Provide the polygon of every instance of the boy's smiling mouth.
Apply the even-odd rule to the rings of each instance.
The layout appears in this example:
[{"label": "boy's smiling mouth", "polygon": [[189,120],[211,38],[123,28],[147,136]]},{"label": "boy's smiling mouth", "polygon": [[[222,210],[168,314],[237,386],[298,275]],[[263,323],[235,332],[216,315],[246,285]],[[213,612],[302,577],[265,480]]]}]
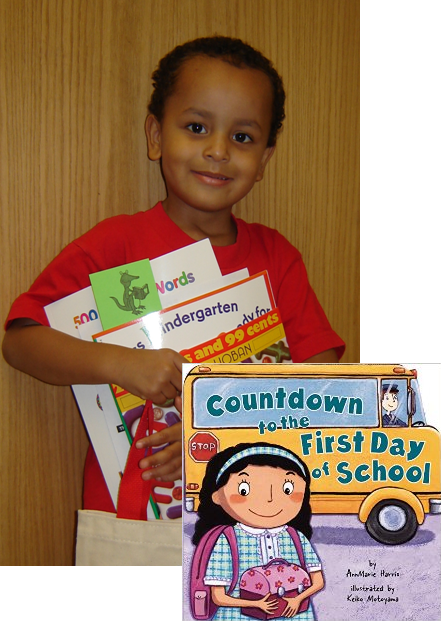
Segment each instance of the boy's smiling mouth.
[{"label": "boy's smiling mouth", "polygon": [[231,181],[233,179],[221,174],[208,171],[198,171],[192,170],[191,172],[201,181],[207,184],[212,185],[223,185]]}]

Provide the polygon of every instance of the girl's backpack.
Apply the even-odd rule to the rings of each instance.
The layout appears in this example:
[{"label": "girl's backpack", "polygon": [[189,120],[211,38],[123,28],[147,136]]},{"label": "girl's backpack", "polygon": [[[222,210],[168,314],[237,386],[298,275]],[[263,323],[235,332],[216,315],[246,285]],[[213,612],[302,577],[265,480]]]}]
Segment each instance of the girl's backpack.
[{"label": "girl's backpack", "polygon": [[221,525],[213,528],[204,534],[197,546],[193,555],[190,573],[190,602],[193,618],[197,620],[204,620],[211,619],[218,607],[213,601],[211,597],[211,586],[203,584],[208,563],[213,549],[220,535],[224,534],[230,546],[233,560],[233,576],[231,584],[227,594],[231,594],[235,587],[238,579],[238,550],[236,537],[232,526]]},{"label": "girl's backpack", "polygon": [[[202,537],[195,550],[193,555],[190,573],[190,601],[191,611],[194,619],[198,621],[210,620],[214,615],[218,608],[211,598],[211,586],[203,584],[208,563],[213,549],[218,539],[222,534],[226,537],[231,550],[233,567],[233,575],[231,583],[227,593],[229,595],[233,592],[238,580],[239,562],[237,541],[233,526],[220,525],[215,527],[210,530]],[[288,526],[287,531],[290,535],[295,546],[299,559],[302,568],[306,571],[306,567],[304,559],[303,551],[297,531],[293,527]],[[306,599],[302,604],[302,611],[306,608],[309,602]],[[243,610],[244,615],[248,613]]]}]

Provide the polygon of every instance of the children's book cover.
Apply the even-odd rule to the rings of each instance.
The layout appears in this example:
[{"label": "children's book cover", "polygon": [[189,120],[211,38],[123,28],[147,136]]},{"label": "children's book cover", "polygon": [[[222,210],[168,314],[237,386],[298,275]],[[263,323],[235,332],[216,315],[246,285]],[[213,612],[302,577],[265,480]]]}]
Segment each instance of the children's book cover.
[{"label": "children's book cover", "polygon": [[91,282],[103,328],[107,329],[124,324],[137,317],[141,317],[195,296],[192,291],[202,285],[223,278],[210,242],[207,238],[151,260],[145,259],[98,272],[90,275]]},{"label": "children's book cover", "polygon": [[435,621],[441,617],[441,524],[440,435],[438,429],[427,422],[418,380],[418,371],[398,364],[293,364],[233,365],[206,363],[199,365],[184,365],[183,400],[184,453],[183,544],[183,620],[294,619],[327,621]]}]

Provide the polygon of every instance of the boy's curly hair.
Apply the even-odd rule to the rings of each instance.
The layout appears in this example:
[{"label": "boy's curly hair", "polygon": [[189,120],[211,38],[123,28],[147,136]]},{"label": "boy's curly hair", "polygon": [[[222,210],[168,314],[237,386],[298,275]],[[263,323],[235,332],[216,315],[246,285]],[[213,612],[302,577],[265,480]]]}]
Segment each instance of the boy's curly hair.
[{"label": "boy's curly hair", "polygon": [[284,108],[285,98],[285,93],[282,80],[274,67],[272,62],[248,44],[239,39],[222,36],[214,36],[195,39],[178,46],[161,59],[157,68],[152,75],[154,89],[147,110],[161,122],[163,116],[165,103],[167,99],[172,93],[181,67],[185,61],[196,56],[204,55],[214,58],[219,58],[239,68],[246,67],[262,71],[269,77],[273,90],[273,102],[271,126],[267,146],[274,146],[285,116]]}]

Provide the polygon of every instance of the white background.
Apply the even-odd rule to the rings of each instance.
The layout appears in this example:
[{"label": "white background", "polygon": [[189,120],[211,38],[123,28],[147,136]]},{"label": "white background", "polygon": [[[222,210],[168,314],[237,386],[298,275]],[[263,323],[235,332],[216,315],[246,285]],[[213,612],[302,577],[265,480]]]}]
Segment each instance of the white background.
[{"label": "white background", "polygon": [[[441,225],[441,93],[439,76],[441,71],[441,40],[439,33],[441,3],[435,0],[408,1],[402,0],[362,0],[361,5],[361,310],[361,362],[399,362],[410,368],[416,368],[428,422],[441,429],[441,366],[434,364],[441,362],[441,281],[440,277]],[[412,363],[401,362],[408,359],[420,361]]]},{"label": "white background", "polygon": [[361,109],[361,327],[361,361],[369,362],[410,359],[431,362],[441,362],[440,291],[440,252],[441,94],[440,83],[441,39],[439,31],[441,4],[435,0],[408,1],[404,0],[366,0],[362,2]]}]

